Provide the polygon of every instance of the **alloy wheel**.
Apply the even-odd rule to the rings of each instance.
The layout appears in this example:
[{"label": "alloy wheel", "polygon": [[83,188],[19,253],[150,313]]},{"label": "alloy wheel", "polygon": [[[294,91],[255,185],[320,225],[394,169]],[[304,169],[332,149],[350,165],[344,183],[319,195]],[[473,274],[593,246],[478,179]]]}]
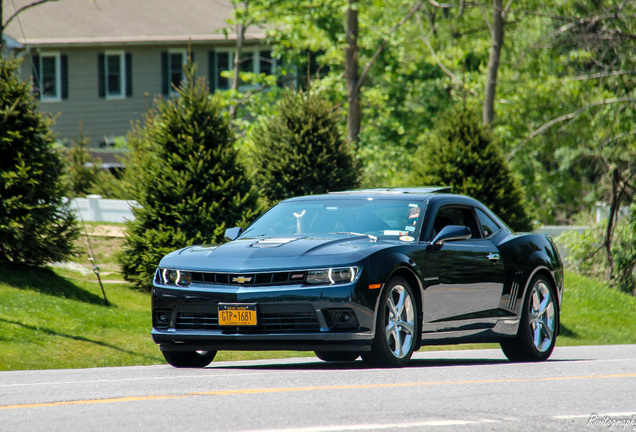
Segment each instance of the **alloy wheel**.
[{"label": "alloy wheel", "polygon": [[550,347],[555,334],[556,324],[556,316],[554,300],[550,288],[543,280],[540,280],[533,286],[530,298],[528,321],[530,326],[530,333],[533,342],[538,351],[543,352],[547,351]]},{"label": "alloy wheel", "polygon": [[387,298],[386,305],[387,310],[386,321],[385,334],[388,346],[396,358],[402,358],[411,353],[411,349],[414,342],[415,324],[415,311],[412,298],[409,292],[404,286],[398,284],[393,286]]}]

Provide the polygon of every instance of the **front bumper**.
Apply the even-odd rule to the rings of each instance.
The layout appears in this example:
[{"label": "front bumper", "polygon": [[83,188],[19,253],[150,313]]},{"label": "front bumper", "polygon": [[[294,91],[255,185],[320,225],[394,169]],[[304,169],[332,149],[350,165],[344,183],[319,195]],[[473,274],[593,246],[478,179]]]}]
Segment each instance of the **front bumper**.
[{"label": "front bumper", "polygon": [[[234,287],[215,285],[192,285],[187,288],[170,287],[154,284],[152,295],[153,323],[152,338],[164,351],[225,350],[298,350],[369,351],[373,340],[375,293],[364,292],[354,283],[333,286],[318,286],[296,285],[253,287]],[[218,304],[257,304],[257,326],[233,327],[219,326],[218,321]]]}]

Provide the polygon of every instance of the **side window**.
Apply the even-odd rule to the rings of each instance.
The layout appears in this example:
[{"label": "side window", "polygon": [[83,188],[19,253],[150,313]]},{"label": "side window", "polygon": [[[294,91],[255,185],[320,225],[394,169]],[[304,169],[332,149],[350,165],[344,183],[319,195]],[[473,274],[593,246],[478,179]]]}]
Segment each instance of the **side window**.
[{"label": "side window", "polygon": [[109,99],[122,99],[132,95],[132,58],[130,53],[126,53],[122,51],[106,51],[103,53],[98,54],[98,71],[99,97]]},{"label": "side window", "polygon": [[495,233],[500,229],[499,225],[488,216],[484,212],[479,209],[476,209],[476,212],[484,232],[485,237],[487,238],[491,236]]},{"label": "side window", "polygon": [[466,207],[452,206],[447,206],[439,209],[434,221],[431,239],[435,237],[446,225],[453,225],[466,226],[472,231],[472,238],[480,238],[481,234],[472,212],[470,208]]},{"label": "side window", "polygon": [[[232,84],[232,79],[221,75],[225,71],[232,71],[234,68],[234,53],[230,51],[210,51],[208,55],[211,87],[215,90],[225,90],[231,88]],[[276,60],[271,57],[271,50],[247,50],[243,52],[239,64],[239,68],[240,72],[271,75],[274,71],[276,67]],[[239,90],[246,90],[254,88],[253,84],[248,83],[241,81],[239,84]]]},{"label": "side window", "polygon": [[32,56],[33,78],[34,89],[40,100],[44,102],[57,102],[68,98],[68,60],[66,55],[55,53],[44,53]]}]

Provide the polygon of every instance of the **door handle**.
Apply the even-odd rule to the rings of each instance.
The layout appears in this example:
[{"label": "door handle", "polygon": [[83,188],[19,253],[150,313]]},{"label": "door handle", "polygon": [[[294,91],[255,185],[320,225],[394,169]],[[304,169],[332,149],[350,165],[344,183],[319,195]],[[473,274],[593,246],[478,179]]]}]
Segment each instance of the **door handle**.
[{"label": "door handle", "polygon": [[497,253],[489,253],[487,256],[488,260],[493,261],[498,261],[500,259],[500,255]]}]

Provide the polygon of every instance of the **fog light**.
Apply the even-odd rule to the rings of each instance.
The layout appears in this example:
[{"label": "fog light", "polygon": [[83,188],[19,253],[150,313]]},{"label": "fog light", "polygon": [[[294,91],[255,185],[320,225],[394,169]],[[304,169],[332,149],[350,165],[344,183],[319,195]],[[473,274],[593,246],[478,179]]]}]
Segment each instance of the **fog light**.
[{"label": "fog light", "polygon": [[155,310],[153,315],[154,319],[153,326],[157,328],[166,328],[169,326],[170,318],[170,311],[168,310]]},{"label": "fog light", "polygon": [[357,317],[352,309],[330,309],[328,311],[330,319],[334,327],[339,328],[345,328],[350,329],[359,327],[359,323]]}]

